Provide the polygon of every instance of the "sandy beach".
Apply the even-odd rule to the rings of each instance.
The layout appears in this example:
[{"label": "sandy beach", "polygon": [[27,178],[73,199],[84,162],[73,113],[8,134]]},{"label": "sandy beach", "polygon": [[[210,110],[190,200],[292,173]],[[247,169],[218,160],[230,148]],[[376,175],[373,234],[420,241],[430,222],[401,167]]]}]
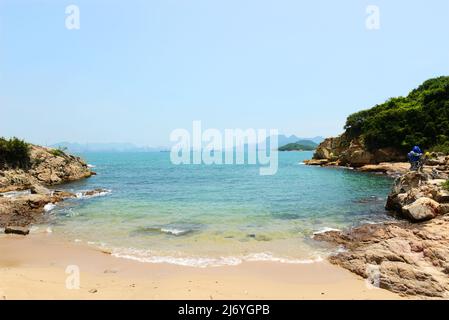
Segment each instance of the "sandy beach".
[{"label": "sandy beach", "polygon": [[[199,268],[174,265],[145,263],[113,257],[108,253],[81,243],[69,243],[50,235],[35,234],[25,237],[13,235],[0,235],[0,299],[7,299],[397,299],[401,297],[382,289],[374,289],[367,287],[364,280],[345,270],[325,262],[306,264],[287,264],[271,262],[248,262],[235,266]],[[73,270],[73,266],[78,266],[80,276],[79,289],[66,289],[66,279],[74,274],[65,272]]]}]

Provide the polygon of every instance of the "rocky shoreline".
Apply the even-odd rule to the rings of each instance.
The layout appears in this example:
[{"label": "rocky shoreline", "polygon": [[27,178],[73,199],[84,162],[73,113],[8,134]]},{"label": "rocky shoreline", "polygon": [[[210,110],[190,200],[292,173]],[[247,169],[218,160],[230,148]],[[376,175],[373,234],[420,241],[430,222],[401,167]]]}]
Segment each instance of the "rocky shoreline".
[{"label": "rocky shoreline", "polygon": [[[95,174],[81,158],[70,155],[56,149],[48,148],[34,145],[30,145],[29,151],[31,163],[29,169],[6,169],[0,170],[0,228],[4,228],[6,233],[15,233],[25,235],[29,233],[28,227],[32,224],[42,222],[45,218],[44,214],[49,205],[57,203],[69,198],[74,198],[77,196],[72,193],[48,188],[61,184],[90,177]],[[86,192],[86,195],[92,195],[104,192],[104,190],[94,190]]]},{"label": "rocky shoreline", "polygon": [[329,242],[340,248],[337,253],[329,257],[330,262],[347,269],[369,280],[375,285],[402,295],[423,298],[449,298],[449,214],[449,191],[444,188],[442,184],[447,180],[449,173],[449,157],[438,155],[429,161],[422,172],[407,171],[402,173],[403,164],[387,164],[369,165],[370,170],[363,170],[364,166],[357,168],[362,171],[371,171],[375,169],[391,175],[398,175],[386,203],[386,209],[398,218],[397,222],[393,222],[377,224],[367,224],[344,231],[330,231],[314,235],[315,240]]}]

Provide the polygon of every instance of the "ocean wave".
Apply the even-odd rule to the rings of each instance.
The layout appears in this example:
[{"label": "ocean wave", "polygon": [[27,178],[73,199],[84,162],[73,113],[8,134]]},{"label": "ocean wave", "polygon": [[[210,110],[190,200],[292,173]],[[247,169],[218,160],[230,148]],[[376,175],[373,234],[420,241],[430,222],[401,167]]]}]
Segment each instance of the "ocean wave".
[{"label": "ocean wave", "polygon": [[48,212],[52,210],[56,207],[56,205],[52,203],[49,203],[45,205],[44,208],[44,212]]},{"label": "ocean wave", "polygon": [[154,226],[140,227],[131,232],[134,234],[166,234],[172,236],[181,236],[192,233],[201,229],[201,225],[189,224],[184,225],[182,224],[168,224],[170,225]]},{"label": "ocean wave", "polygon": [[96,193],[91,193],[88,191],[81,191],[76,193],[76,198],[81,199],[88,199],[96,197],[100,197],[105,196],[111,193],[113,191],[111,190],[102,190],[104,191],[94,192]]},{"label": "ocean wave", "polygon": [[193,231],[189,229],[185,229],[167,228],[162,228],[159,230],[163,233],[165,233],[173,235],[178,236],[186,234],[190,232],[192,232]]},{"label": "ocean wave", "polygon": [[313,232],[313,235],[321,234],[327,232],[332,231],[336,231],[338,232],[342,230],[334,228],[329,227],[325,227],[317,231]]},{"label": "ocean wave", "polygon": [[87,164],[87,167],[90,168],[95,168],[96,166],[91,164]]},{"label": "ocean wave", "polygon": [[231,266],[238,265],[246,261],[249,262],[266,261],[293,264],[306,264],[320,262],[324,260],[319,256],[312,259],[298,259],[277,257],[268,252],[256,253],[240,256],[214,257],[185,257],[169,256],[153,254],[150,250],[129,249],[117,248],[112,250],[112,256],[119,258],[128,259],[145,263],[165,263],[186,266],[203,268],[208,267]]}]

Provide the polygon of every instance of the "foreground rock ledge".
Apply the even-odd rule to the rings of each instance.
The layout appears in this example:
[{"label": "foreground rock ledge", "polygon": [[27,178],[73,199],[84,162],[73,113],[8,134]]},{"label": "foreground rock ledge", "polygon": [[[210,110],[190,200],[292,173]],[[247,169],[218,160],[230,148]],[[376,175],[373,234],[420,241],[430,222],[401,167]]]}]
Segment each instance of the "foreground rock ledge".
[{"label": "foreground rock ledge", "polygon": [[315,235],[314,239],[333,243],[344,247],[345,251],[329,257],[329,262],[343,267],[365,278],[371,278],[374,270],[378,270],[378,282],[380,287],[405,296],[410,295],[421,297],[434,297],[449,298],[449,216],[442,216],[429,221],[420,223],[401,222],[372,225],[364,225],[346,232],[332,231]]},{"label": "foreground rock ledge", "polygon": [[363,277],[378,283],[380,287],[403,295],[411,295],[421,297],[432,297],[449,298],[449,214],[449,192],[443,188],[442,183],[446,180],[440,178],[441,173],[433,171],[429,173],[423,172],[408,172],[396,179],[387,200],[386,209],[391,211],[395,215],[404,219],[394,223],[372,224],[363,225],[345,232],[337,231],[331,231],[315,235],[314,240],[330,242],[343,247],[344,251],[329,257],[330,262],[343,267]]}]

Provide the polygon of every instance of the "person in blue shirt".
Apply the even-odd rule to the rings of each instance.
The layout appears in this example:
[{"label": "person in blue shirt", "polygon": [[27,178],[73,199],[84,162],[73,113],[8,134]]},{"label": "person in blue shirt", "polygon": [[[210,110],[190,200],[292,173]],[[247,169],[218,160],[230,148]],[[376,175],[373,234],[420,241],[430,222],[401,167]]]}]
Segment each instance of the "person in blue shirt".
[{"label": "person in blue shirt", "polygon": [[421,150],[418,146],[414,146],[412,150],[412,151],[409,152],[407,156],[411,165],[410,170],[415,171],[419,171],[422,167],[422,158],[423,154]]}]

